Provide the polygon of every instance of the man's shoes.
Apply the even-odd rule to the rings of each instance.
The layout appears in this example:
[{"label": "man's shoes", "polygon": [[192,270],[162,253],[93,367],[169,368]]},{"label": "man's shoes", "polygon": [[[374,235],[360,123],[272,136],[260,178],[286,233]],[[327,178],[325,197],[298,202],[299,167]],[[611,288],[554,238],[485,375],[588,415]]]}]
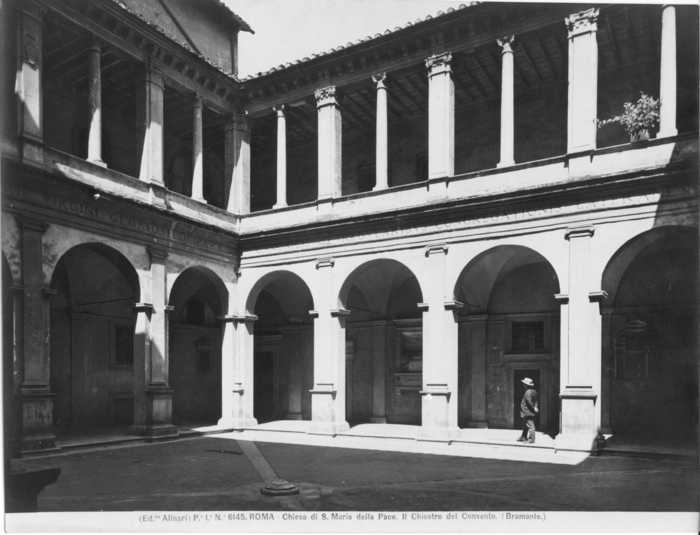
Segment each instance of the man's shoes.
[{"label": "man's shoes", "polygon": [[525,442],[532,444],[536,443],[535,442],[535,440],[525,440]]},{"label": "man's shoes", "polygon": [[527,439],[523,437],[520,437],[516,439],[518,440],[516,441],[521,442],[527,442]]}]

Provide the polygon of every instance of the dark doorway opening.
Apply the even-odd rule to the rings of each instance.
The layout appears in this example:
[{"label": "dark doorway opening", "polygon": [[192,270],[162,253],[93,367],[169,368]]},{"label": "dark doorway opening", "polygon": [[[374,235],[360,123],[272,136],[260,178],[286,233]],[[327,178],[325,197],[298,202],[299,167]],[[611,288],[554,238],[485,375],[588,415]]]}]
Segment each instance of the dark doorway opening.
[{"label": "dark doorway opening", "polygon": [[254,358],[254,416],[259,423],[269,422],[275,419],[276,415],[275,376],[275,371],[274,352],[270,351],[256,351]]},{"label": "dark doorway opening", "polygon": [[694,438],[697,433],[698,425],[698,393],[697,368],[690,365],[680,365],[671,367],[669,385],[673,385],[669,389],[667,426],[668,432],[673,433],[680,439],[687,439]]},{"label": "dark doorway opening", "polygon": [[[515,369],[513,375],[513,394],[514,408],[513,429],[522,429],[523,423],[521,416],[521,403],[525,391],[525,387],[521,380],[529,377],[534,383],[534,388],[538,393],[538,401],[541,406],[540,370],[534,369]],[[541,431],[540,419],[541,407],[540,411],[534,419],[536,430]]]}]

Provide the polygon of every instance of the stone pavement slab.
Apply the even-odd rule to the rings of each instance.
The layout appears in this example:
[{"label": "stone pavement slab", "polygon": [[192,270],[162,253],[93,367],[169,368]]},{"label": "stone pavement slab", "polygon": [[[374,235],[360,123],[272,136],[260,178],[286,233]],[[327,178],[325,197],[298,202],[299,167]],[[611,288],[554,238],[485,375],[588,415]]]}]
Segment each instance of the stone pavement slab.
[{"label": "stone pavement slab", "polygon": [[[133,445],[87,451],[76,451],[17,461],[17,467],[39,465],[60,467],[62,471],[59,481],[45,490],[39,497],[39,511],[157,511],[248,510],[271,511],[300,510],[352,511],[511,510],[582,511],[697,511],[698,481],[697,464],[665,460],[651,460],[620,457],[590,458],[570,464],[508,460],[420,453],[263,442],[248,443],[241,449],[241,433],[228,436],[210,436],[163,443]],[[291,481],[301,489],[299,496],[267,497],[259,493],[265,478],[273,475]],[[261,474],[259,460],[270,467],[272,474]],[[261,457],[248,458],[253,447]]]}]

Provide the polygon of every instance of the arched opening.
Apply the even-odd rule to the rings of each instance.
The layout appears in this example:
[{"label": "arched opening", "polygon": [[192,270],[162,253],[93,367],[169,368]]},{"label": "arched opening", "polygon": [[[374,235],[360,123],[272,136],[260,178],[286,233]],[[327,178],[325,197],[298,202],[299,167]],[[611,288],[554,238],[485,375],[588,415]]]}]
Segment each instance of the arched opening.
[{"label": "arched opening", "polygon": [[228,294],[222,281],[209,269],[198,266],[186,269],[176,280],[170,293],[169,304],[172,308],[169,326],[169,383],[173,391],[173,424],[183,426],[215,425],[221,416],[222,352],[222,326],[219,318],[227,310]]},{"label": "arched opening", "polygon": [[50,359],[51,389],[55,394],[53,410],[56,433],[84,428],[127,427],[133,423],[134,407],[134,318],[133,307],[140,295],[138,277],[133,267],[121,253],[103,244],[91,243],[74,247],[64,254],[57,264],[52,278],[51,289],[56,292],[50,299]]},{"label": "arched opening", "polygon": [[532,379],[539,394],[540,413],[535,423],[538,431],[546,431],[553,435],[559,431],[560,338],[559,334],[560,318],[559,306],[554,296],[559,292],[559,282],[553,267],[542,255],[526,247],[509,245],[492,248],[473,259],[462,271],[455,288],[455,298],[465,304],[459,315],[459,427],[481,427],[511,429],[521,428],[520,407],[523,391],[521,382],[525,377]]},{"label": "arched opening", "polygon": [[417,306],[423,299],[419,283],[411,270],[397,260],[380,259],[368,262],[355,269],[344,283],[339,300],[340,306],[351,311],[346,321],[346,420],[352,425],[364,423],[388,423],[421,425],[421,400],[423,361],[422,311]]},{"label": "arched opening", "polygon": [[285,271],[279,271],[267,275],[258,282],[249,297],[247,310],[252,311],[258,318],[254,325],[254,386],[253,390],[254,416],[259,423],[282,419],[301,420],[311,420],[311,396],[310,391],[313,387],[314,331],[313,317],[308,312],[314,309],[312,295],[307,285],[298,275]]},{"label": "arched opening", "polygon": [[617,437],[645,443],[660,442],[675,446],[697,444],[698,414],[697,304],[698,243],[696,233],[677,227],[655,229],[638,236],[623,246],[611,259],[604,272],[602,286],[609,296],[603,303],[602,371],[604,391],[602,410],[602,426]]}]

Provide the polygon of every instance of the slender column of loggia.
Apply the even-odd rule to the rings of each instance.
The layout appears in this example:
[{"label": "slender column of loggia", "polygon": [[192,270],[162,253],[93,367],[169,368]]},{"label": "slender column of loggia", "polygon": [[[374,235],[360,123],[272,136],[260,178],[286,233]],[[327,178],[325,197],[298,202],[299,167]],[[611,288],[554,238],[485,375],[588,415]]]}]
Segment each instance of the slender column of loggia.
[{"label": "slender column of loggia", "polygon": [[193,102],[193,166],[192,189],[191,198],[199,202],[204,203],[208,202],[204,199],[203,190],[204,173],[203,170],[203,142],[202,123],[203,101],[199,95],[196,95]]},{"label": "slender column of loggia", "polygon": [[250,127],[246,116],[242,114],[234,114],[227,123],[225,129],[225,166],[227,177],[227,181],[230,180],[227,209],[229,212],[243,215],[250,213]]},{"label": "slender column of loggia", "polygon": [[333,267],[335,262],[333,258],[319,258],[316,263],[318,274],[315,280],[319,290],[314,294],[319,296],[316,310],[310,312],[314,319],[314,386],[311,391],[312,413],[312,423],[308,432],[312,434],[325,434],[334,435],[349,429],[345,416],[345,369],[346,365],[345,352],[345,317],[351,313],[347,310],[337,308],[333,295],[338,295],[333,286]]},{"label": "slender column of loggia", "polygon": [[676,14],[674,5],[663,5],[662,17],[661,53],[660,98],[660,127],[658,137],[667,137],[677,135],[676,118],[677,83],[676,56]]},{"label": "slender column of loggia", "polygon": [[566,20],[568,31],[569,68],[568,73],[568,135],[567,150],[569,154],[584,151],[591,151],[596,148],[597,116],[598,53],[597,36],[597,21],[600,9],[592,8],[585,11],[570,15]]},{"label": "slender column of loggia", "polygon": [[460,302],[452,300],[452,293],[446,275],[446,256],[448,252],[448,244],[434,244],[425,247],[425,272],[432,274],[427,278],[423,296],[427,302],[418,305],[423,311],[423,388],[420,392],[422,396],[422,425],[420,440],[448,441],[461,435],[457,420],[458,362],[458,326],[456,320],[456,312],[464,305]]},{"label": "slender column of loggia", "polygon": [[557,437],[556,448],[562,450],[589,451],[595,448],[600,426],[601,358],[601,319],[599,302],[606,297],[605,291],[591,291],[591,243],[594,232],[594,227],[575,227],[567,230],[566,237],[569,242],[569,270],[568,293],[556,296],[563,305],[561,313],[561,404],[561,434]]},{"label": "slender column of loggia", "polygon": [[164,89],[162,72],[150,62],[145,65],[142,78],[139,82],[137,88],[137,120],[139,129],[140,143],[142,151],[139,179],[149,184],[164,187],[163,172],[163,93]]},{"label": "slender column of loggia", "polygon": [[280,208],[288,206],[287,201],[287,194],[286,190],[287,182],[287,168],[286,135],[286,108],[283,104],[273,109],[277,114],[277,201],[273,208]]},{"label": "slender column of loggia", "polygon": [[372,76],[372,79],[376,85],[377,93],[376,122],[376,184],[373,191],[388,189],[388,133],[387,86],[385,85],[386,77],[385,72]]},{"label": "slender column of loggia", "polygon": [[22,142],[22,161],[43,164],[43,124],[42,81],[43,61],[42,57],[43,41],[43,14],[44,8],[41,3],[31,0],[25,0],[18,5],[18,32],[21,40],[20,44],[22,52],[20,58],[15,89],[18,98],[19,112],[19,129]]},{"label": "slender column of loggia", "polygon": [[454,135],[455,131],[454,114],[455,107],[454,100],[454,82],[452,77],[451,64],[452,55],[448,52],[428,58],[425,62],[429,72],[429,179],[435,179],[454,176]]},{"label": "slender column of loggia", "polygon": [[89,80],[89,92],[90,126],[89,131],[87,160],[97,165],[107,167],[102,158],[102,112],[101,89],[101,43],[94,41],[88,50]]},{"label": "slender column of loggia", "polygon": [[331,86],[315,91],[318,111],[318,200],[341,197],[342,192],[342,126],[341,113],[337,102],[335,86]]},{"label": "slender column of loggia", "polygon": [[514,68],[513,36],[508,36],[497,40],[502,49],[502,73],[501,96],[501,142],[500,146],[501,150],[500,161],[496,167],[505,167],[514,165],[514,81],[513,66]]}]

